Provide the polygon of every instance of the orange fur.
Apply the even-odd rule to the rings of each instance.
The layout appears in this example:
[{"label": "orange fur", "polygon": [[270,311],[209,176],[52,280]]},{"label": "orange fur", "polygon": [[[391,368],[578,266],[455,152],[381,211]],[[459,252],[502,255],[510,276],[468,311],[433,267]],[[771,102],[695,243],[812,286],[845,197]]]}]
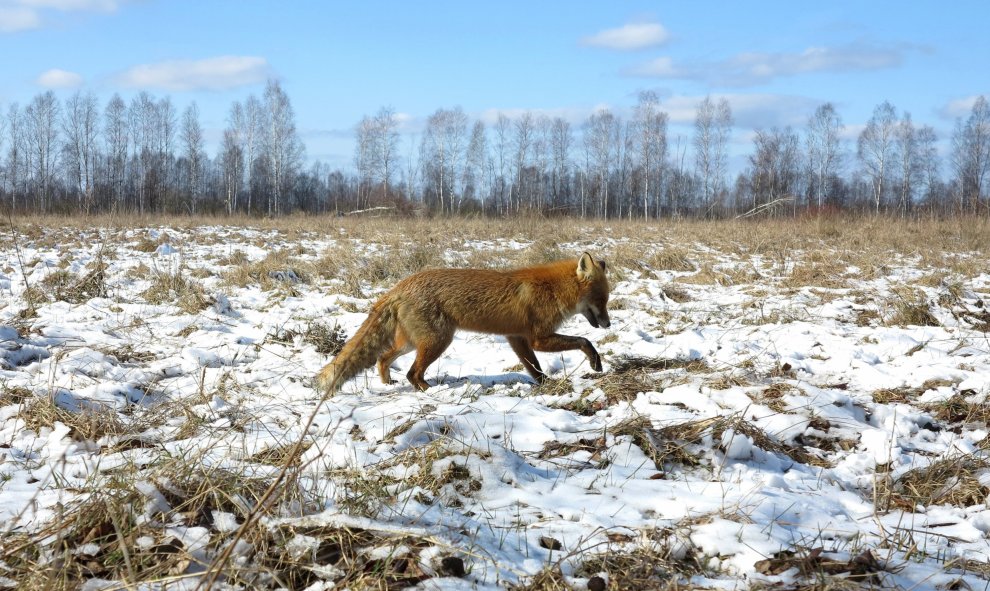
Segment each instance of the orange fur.
[{"label": "orange fur", "polygon": [[553,352],[578,349],[584,352],[595,371],[601,371],[600,355],[586,338],[556,334],[556,329],[573,314],[582,313],[594,327],[610,325],[607,309],[609,290],[604,264],[585,253],[579,258],[508,271],[480,269],[442,269],[428,270],[406,277],[374,304],[368,317],[334,360],[323,368],[316,377],[317,388],[329,392],[336,391],[341,384],[377,361],[382,382],[390,383],[389,366],[399,355],[416,350],[416,359],[406,376],[413,385],[424,390],[430,386],[424,379],[425,370],[448,348],[456,329],[504,335],[528,372],[540,383],[546,378],[533,351]]}]

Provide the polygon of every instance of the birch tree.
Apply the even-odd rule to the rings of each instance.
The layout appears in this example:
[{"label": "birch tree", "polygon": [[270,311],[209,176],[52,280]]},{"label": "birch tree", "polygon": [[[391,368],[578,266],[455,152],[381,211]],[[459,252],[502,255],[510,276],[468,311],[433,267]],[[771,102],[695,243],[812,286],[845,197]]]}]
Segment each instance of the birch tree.
[{"label": "birch tree", "polygon": [[456,190],[455,185],[460,176],[459,172],[464,156],[467,117],[459,106],[452,109],[439,109],[428,118],[425,132],[422,141],[420,155],[424,181],[431,184],[430,191],[435,197],[440,212],[453,212]]},{"label": "birch tree", "polygon": [[59,132],[58,128],[60,109],[58,102],[52,90],[35,96],[25,111],[28,141],[32,163],[33,183],[39,206],[40,212],[48,212],[52,206],[54,184],[58,161],[58,150]]},{"label": "birch tree", "polygon": [[[511,209],[512,196],[511,191],[511,184],[507,183],[507,173],[511,127],[511,121],[504,113],[499,113],[494,128],[494,151],[495,167],[497,171],[497,189],[498,202],[495,206],[507,215]],[[508,194],[506,191],[508,186]]]},{"label": "birch tree", "polygon": [[111,209],[115,210],[124,197],[128,142],[128,124],[126,104],[118,94],[114,94],[108,103],[104,111],[104,119],[103,132],[107,163],[106,167],[107,177],[110,193],[110,203]]},{"label": "birch tree", "polygon": [[893,155],[895,131],[897,120],[895,107],[889,102],[885,101],[876,107],[864,130],[860,133],[857,144],[857,154],[871,182],[875,213],[879,213],[883,200],[886,187],[885,182],[889,174],[890,161]]},{"label": "birch tree", "polygon": [[840,138],[843,127],[840,117],[832,103],[828,102],[818,107],[809,121],[806,143],[810,173],[810,185],[816,199],[818,210],[822,208],[827,198],[827,191],[831,177],[835,174],[841,164],[840,143]]},{"label": "birch tree", "polygon": [[732,124],[731,108],[724,97],[716,103],[708,95],[699,106],[695,122],[694,146],[695,150],[695,167],[701,181],[701,205],[709,215],[713,211],[725,183],[725,173],[727,166],[728,141]]},{"label": "birch tree", "polygon": [[202,197],[202,185],[205,156],[203,133],[199,118],[199,110],[196,102],[193,102],[183,111],[181,137],[184,155],[188,164],[188,170],[187,189],[190,209],[195,213],[197,201]]},{"label": "birch tree", "polygon": [[649,217],[650,201],[654,201],[656,205],[656,215],[659,216],[660,196],[662,192],[662,178],[667,156],[667,135],[668,115],[660,110],[658,97],[655,92],[648,91],[640,93],[634,113],[634,120],[636,137],[635,148],[643,172],[642,195],[642,212],[644,219]]},{"label": "birch tree", "polygon": [[302,160],[303,148],[296,131],[294,112],[288,96],[277,81],[268,81],[264,96],[266,122],[265,149],[267,158],[269,177],[268,215],[280,215],[284,206],[284,202],[294,183],[295,177]]},{"label": "birch tree", "polygon": [[551,126],[552,187],[552,206],[556,208],[563,205],[564,190],[570,165],[573,136],[570,123],[560,117],[555,117]]},{"label": "birch tree", "polygon": [[27,172],[28,164],[27,160],[28,150],[26,144],[26,133],[24,117],[16,101],[9,106],[6,118],[6,125],[8,133],[8,149],[6,161],[6,183],[9,188],[11,211],[17,211],[17,196],[24,193],[24,185],[27,179]]},{"label": "birch tree", "polygon": [[388,199],[391,178],[397,165],[397,149],[399,137],[398,128],[399,122],[393,107],[382,107],[375,116],[373,130],[374,135],[373,142],[374,162],[376,166],[378,179],[382,187],[382,199]]},{"label": "birch tree", "polygon": [[979,96],[975,102],[965,123],[958,121],[952,140],[952,160],[955,176],[960,192],[960,202],[968,204],[970,211],[977,212],[988,189],[987,185],[990,178],[990,105],[984,96]]},{"label": "birch tree", "polygon": [[609,181],[618,153],[617,145],[619,137],[618,127],[619,123],[613,113],[608,108],[602,108],[590,116],[585,125],[584,134],[584,143],[587,152],[592,173],[597,177],[599,201],[599,215],[607,219],[609,212]]},{"label": "birch tree", "polygon": [[488,158],[486,132],[484,123],[479,120],[473,124],[467,149],[465,171],[465,180],[464,185],[466,198],[474,198],[478,200],[481,211],[484,212],[485,205],[484,200],[484,192],[485,166]]},{"label": "birch tree", "polygon": [[905,216],[913,204],[914,196],[921,172],[919,162],[917,133],[909,113],[905,113],[903,117],[896,125],[894,132],[894,153],[897,159],[898,175],[898,208],[902,216]]},{"label": "birch tree", "polygon": [[224,132],[221,148],[221,164],[223,172],[224,201],[225,209],[228,215],[233,214],[237,206],[237,197],[243,177],[244,160],[242,143],[235,128],[228,127]]},{"label": "birch tree", "polygon": [[94,175],[97,158],[98,113],[96,97],[91,93],[84,95],[80,92],[75,92],[66,102],[62,126],[65,142],[67,159],[66,166],[77,194],[77,205],[80,211],[89,212],[93,203]]}]

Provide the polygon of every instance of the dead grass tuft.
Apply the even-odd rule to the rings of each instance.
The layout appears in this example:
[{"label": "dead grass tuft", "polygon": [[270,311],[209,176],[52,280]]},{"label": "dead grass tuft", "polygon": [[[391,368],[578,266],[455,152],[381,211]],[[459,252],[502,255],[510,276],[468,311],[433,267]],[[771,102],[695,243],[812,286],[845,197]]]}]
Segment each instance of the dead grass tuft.
[{"label": "dead grass tuft", "polygon": [[106,297],[108,293],[106,278],[107,265],[100,257],[88,265],[88,271],[81,277],[67,270],[61,269],[49,273],[39,284],[42,288],[24,296],[30,302],[37,303],[43,301],[63,301],[74,304],[83,303],[94,297]]},{"label": "dead grass tuft", "polygon": [[656,358],[633,356],[615,358],[611,363],[611,374],[623,374],[635,371],[663,371],[677,369],[682,369],[691,373],[697,373],[710,371],[709,365],[703,359]]},{"label": "dead grass tuft", "polygon": [[101,406],[87,407],[74,412],[59,406],[52,397],[47,396],[29,397],[20,398],[23,404],[16,415],[24,421],[25,427],[38,433],[44,428],[52,429],[58,421],[70,428],[69,436],[76,440],[85,441],[95,441],[107,436],[117,436],[131,432],[132,428],[123,422],[118,412],[112,408]]},{"label": "dead grass tuft", "polygon": [[924,291],[908,288],[898,288],[893,290],[891,295],[886,304],[890,312],[886,324],[890,326],[942,326],[932,312],[932,307]]},{"label": "dead grass tuft", "polygon": [[656,430],[654,440],[663,442],[664,450],[663,457],[672,459],[678,463],[689,465],[698,465],[697,450],[693,447],[710,437],[711,441],[719,444],[724,433],[731,429],[735,436],[745,436],[752,440],[754,445],[765,451],[787,457],[796,462],[807,465],[823,467],[831,467],[831,462],[798,446],[785,445],[744,419],[738,414],[696,420],[669,426]]},{"label": "dead grass tuft", "polygon": [[[958,432],[965,425],[985,425],[990,424],[990,405],[985,401],[966,401],[977,394],[971,390],[964,390],[955,394],[946,400],[927,404],[922,407],[937,420],[951,425],[951,429]],[[919,389],[922,393],[930,389],[923,386]]]},{"label": "dead grass tuft", "polygon": [[634,400],[640,392],[660,391],[678,381],[675,376],[658,376],[657,373],[673,370],[682,370],[677,374],[705,372],[709,370],[708,363],[699,359],[686,359],[654,358],[630,356],[616,358],[611,363],[610,371],[595,379],[595,385],[605,391],[607,405],[613,405],[619,402]]},{"label": "dead grass tuft", "polygon": [[201,284],[185,275],[181,266],[177,266],[173,269],[165,270],[157,269],[152,273],[151,284],[141,295],[151,304],[175,304],[179,309],[188,314],[195,314],[210,306],[214,298],[207,296]]},{"label": "dead grass tuft", "polygon": [[938,460],[926,467],[908,471],[892,482],[886,479],[877,479],[876,503],[879,510],[887,510],[894,507],[913,512],[919,507],[927,507],[935,505],[950,505],[962,508],[984,504],[990,494],[990,489],[980,480],[990,474],[990,463],[985,459],[968,456],[958,458]]},{"label": "dead grass tuft", "polygon": [[607,576],[608,584],[600,589],[616,590],[637,589],[671,589],[685,590],[695,588],[683,582],[694,576],[706,574],[709,569],[703,564],[704,558],[692,549],[679,558],[666,543],[639,544],[631,549],[622,548],[618,549],[609,548],[607,552],[593,556],[583,561],[576,570],[575,575],[589,578],[588,589],[592,588],[591,579],[602,573]]},{"label": "dead grass tuft", "polygon": [[884,581],[880,574],[888,570],[874,555],[872,551],[868,549],[857,555],[846,558],[836,558],[825,556],[823,548],[797,551],[787,550],[776,553],[770,558],[756,562],[754,566],[759,573],[769,576],[776,576],[795,569],[800,577],[814,582],[809,587],[799,586],[795,589],[817,589],[833,591],[863,588],[861,584],[881,585]]},{"label": "dead grass tuft", "polygon": [[781,282],[785,287],[798,288],[809,286],[815,286],[834,289],[848,287],[848,282],[843,276],[846,266],[827,253],[816,252],[805,260],[799,261],[794,264],[790,274]]}]

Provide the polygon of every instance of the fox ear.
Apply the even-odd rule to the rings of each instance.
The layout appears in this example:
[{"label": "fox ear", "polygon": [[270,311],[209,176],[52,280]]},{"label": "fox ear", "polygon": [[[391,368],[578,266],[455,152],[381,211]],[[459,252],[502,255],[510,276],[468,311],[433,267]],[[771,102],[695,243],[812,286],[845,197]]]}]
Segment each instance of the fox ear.
[{"label": "fox ear", "polygon": [[578,262],[576,273],[578,278],[582,280],[586,279],[592,275],[595,271],[595,265],[594,261],[589,253],[584,252]]}]

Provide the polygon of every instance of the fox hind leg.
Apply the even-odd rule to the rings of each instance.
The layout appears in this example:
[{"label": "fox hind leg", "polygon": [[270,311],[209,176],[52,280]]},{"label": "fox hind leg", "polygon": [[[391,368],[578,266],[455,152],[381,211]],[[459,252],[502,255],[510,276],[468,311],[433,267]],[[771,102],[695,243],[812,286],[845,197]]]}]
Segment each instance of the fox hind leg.
[{"label": "fox hind leg", "polygon": [[394,342],[391,348],[380,355],[377,362],[377,367],[382,383],[387,385],[395,383],[390,374],[390,367],[396,358],[415,349],[410,343],[407,337],[399,326],[396,330]]},{"label": "fox hind leg", "polygon": [[453,338],[454,330],[442,330],[431,334],[426,337],[416,341],[416,358],[407,374],[408,380],[417,388],[424,391],[430,387],[424,378],[426,369],[439,358],[442,353],[448,348]]}]

